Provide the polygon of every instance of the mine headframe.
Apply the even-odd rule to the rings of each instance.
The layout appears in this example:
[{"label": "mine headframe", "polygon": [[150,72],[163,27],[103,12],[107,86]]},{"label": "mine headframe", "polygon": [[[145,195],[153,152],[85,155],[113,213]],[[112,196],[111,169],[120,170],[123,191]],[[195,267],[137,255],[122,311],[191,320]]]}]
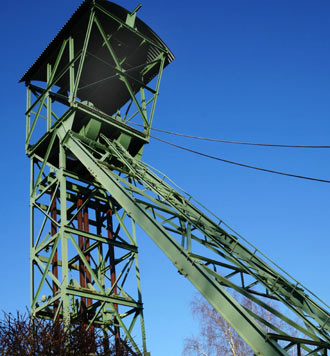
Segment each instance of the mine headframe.
[{"label": "mine headframe", "polygon": [[117,356],[125,346],[135,355],[148,355],[145,334],[136,224],[140,226],[172,262],[180,274],[188,279],[251,347],[256,355],[288,355],[295,347],[298,355],[326,355],[330,344],[330,308],[251,244],[177,186],[164,175],[141,161],[144,146],[149,142],[150,131],[163,70],[174,58],[171,52],[158,36],[136,16],[137,8],[131,12],[105,0],[84,1],[54,39],[22,78],[27,87],[26,132],[26,153],[31,158],[30,212],[31,310],[34,317],[63,321],[68,326],[81,322],[92,335],[98,330],[114,336]]}]

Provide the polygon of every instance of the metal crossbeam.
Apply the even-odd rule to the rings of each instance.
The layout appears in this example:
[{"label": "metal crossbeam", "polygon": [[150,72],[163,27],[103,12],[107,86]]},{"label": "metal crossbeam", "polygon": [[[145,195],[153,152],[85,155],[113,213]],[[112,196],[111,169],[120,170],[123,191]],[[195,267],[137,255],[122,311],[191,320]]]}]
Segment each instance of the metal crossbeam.
[{"label": "metal crossbeam", "polygon": [[[234,289],[309,338],[311,342],[301,346],[309,351],[310,344],[329,345],[329,312],[326,305],[321,305],[307,295],[300,284],[294,283],[261,258],[258,249],[251,250],[240,241],[238,237],[229,233],[215,223],[178,191],[148,169],[146,165],[136,160],[117,142],[111,142],[104,137],[104,149],[123,164],[127,175],[118,176],[112,166],[103,161],[98,163],[94,151],[92,156],[86,138],[81,138],[73,132],[65,135],[65,145],[85,166],[104,188],[112,192],[115,199],[123,208],[145,231],[169,257],[181,273],[191,281],[211,303],[215,308],[240,334],[255,352],[268,355],[281,354],[285,355],[286,351],[277,344],[273,344],[274,338],[269,340],[267,332],[260,327],[260,321],[286,338],[290,338],[287,332],[274,325],[269,325],[265,319],[251,313],[240,306],[224,287]],[[277,310],[264,300],[268,298],[275,301],[290,311],[289,315]],[[207,248],[206,256],[191,252],[192,244],[198,249]],[[225,274],[219,273],[211,269],[210,264],[233,272]],[[187,241],[186,246],[177,242],[183,235]],[[251,278],[248,285],[244,285],[244,275]],[[301,324],[295,321],[294,313],[300,318]],[[103,155],[99,145],[99,156]],[[208,257],[212,251],[214,258]],[[237,273],[241,277],[237,283]],[[222,259],[228,261],[223,264]]]}]

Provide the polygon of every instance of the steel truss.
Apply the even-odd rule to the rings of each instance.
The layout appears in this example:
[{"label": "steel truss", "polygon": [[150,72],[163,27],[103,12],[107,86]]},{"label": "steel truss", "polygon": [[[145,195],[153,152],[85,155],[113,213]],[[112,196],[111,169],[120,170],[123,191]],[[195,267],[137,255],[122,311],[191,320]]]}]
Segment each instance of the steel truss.
[{"label": "steel truss", "polygon": [[[26,153],[31,158],[30,213],[30,227],[31,312],[33,316],[53,320],[63,320],[66,325],[74,326],[76,322],[82,322],[93,335],[96,328],[101,328],[105,335],[114,335],[118,355],[123,344],[130,348],[134,354],[148,356],[146,342],[135,223],[107,191],[67,154],[58,131],[76,119],[75,128],[86,137],[96,138],[102,125],[114,132],[116,139],[127,148],[133,146],[135,157],[141,157],[143,147],[148,140],[166,56],[168,50],[134,29],[137,9],[127,15],[126,22],[115,16],[102,6],[102,2],[86,1],[83,5],[88,15],[88,24],[83,40],[70,35],[61,39],[53,59],[46,66],[46,83],[33,83],[25,78],[27,93]],[[105,82],[112,80],[123,82],[129,99],[125,105],[116,107],[115,113],[111,116],[95,108],[91,102],[79,100],[79,93],[85,90],[98,90]],[[137,66],[130,65],[134,52],[124,57],[120,53],[120,40],[123,31],[132,32],[137,48],[147,46],[157,48],[158,56]],[[93,77],[90,82],[82,81],[86,65],[92,59],[114,74],[96,81]],[[126,126],[133,119],[141,122],[144,128],[142,132]],[[150,72],[156,73],[153,84],[144,85],[144,76],[151,76]],[[110,35],[106,31],[104,25],[109,20],[116,24]],[[95,42],[99,45],[103,54],[99,57]],[[96,122],[89,119],[97,116]]]},{"label": "steel truss", "polygon": [[[72,132],[65,135],[65,145],[72,153],[107,190],[112,191],[115,199],[144,230],[164,252],[178,269],[179,273],[188,278],[213,306],[238,332],[258,355],[288,355],[289,350],[296,347],[299,353],[303,349],[307,355],[326,355],[330,346],[329,341],[330,319],[329,306],[323,303],[297,281],[288,275],[253,246],[231,230],[225,223],[211,215],[205,208],[198,207],[193,202],[193,198],[184,194],[174,184],[168,184],[164,175],[158,176],[145,164],[136,160],[117,142],[110,142],[106,137],[102,137],[103,144],[96,144]],[[239,304],[229,292],[231,288],[265,311],[259,315],[253,312],[256,308],[247,308]],[[115,166],[102,158],[106,156],[117,159],[121,164]]]},{"label": "steel truss", "polygon": [[[127,344],[138,355],[148,356],[146,343],[135,224],[137,223],[168,257],[182,275],[189,280],[236,330],[258,355],[289,355],[290,350],[296,348],[299,355],[326,355],[330,347],[330,308],[253,246],[162,174],[140,161],[144,145],[148,142],[162,73],[168,49],[134,29],[136,9],[123,21],[102,7],[102,1],[89,1],[88,23],[82,43],[73,36],[62,37],[46,68],[46,83],[43,87],[31,82],[28,76],[23,78],[27,86],[27,101],[26,152],[31,159],[30,209],[31,213],[30,247],[31,275],[31,311],[34,316],[54,320],[62,320],[69,326],[81,320],[92,334],[99,327],[106,334],[114,334],[116,345]],[[79,93],[88,88],[95,89],[114,77],[122,82],[130,99],[111,114],[100,111],[89,102],[79,101]],[[136,37],[139,49],[147,44],[159,52],[155,59],[134,67],[128,67],[129,57],[120,54],[120,32],[129,31]],[[89,58],[103,63],[114,74],[110,77],[81,81]],[[116,27],[110,35],[104,29],[104,17],[116,23]],[[144,128],[143,133],[129,126],[132,119],[139,117]],[[143,79],[156,68],[157,72],[153,87]],[[108,51],[100,57],[94,47],[96,42]],[[248,308],[234,295],[240,295],[247,299],[252,307]],[[67,85],[63,87],[63,78],[67,78]],[[91,33],[95,42],[90,43]]]},{"label": "steel truss", "polygon": [[[47,162],[43,172],[43,177],[37,185],[35,178],[43,161],[34,155],[31,160],[31,270],[31,310],[33,316],[54,320],[61,319],[71,325],[78,321],[85,323],[85,327],[93,333],[95,327],[103,329],[104,333],[113,335],[117,345],[125,343],[131,346],[136,354],[145,354],[146,346],[140,278],[135,223],[99,184],[92,184],[66,171],[65,166],[55,167]],[[66,157],[65,150],[60,147],[60,161],[65,163]],[[140,342],[132,338],[131,334],[140,336]]]}]

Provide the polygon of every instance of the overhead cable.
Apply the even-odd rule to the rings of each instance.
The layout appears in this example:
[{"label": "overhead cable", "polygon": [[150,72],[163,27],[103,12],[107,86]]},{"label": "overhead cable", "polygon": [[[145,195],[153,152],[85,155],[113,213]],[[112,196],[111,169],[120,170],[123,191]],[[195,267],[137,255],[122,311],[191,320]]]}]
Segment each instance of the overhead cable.
[{"label": "overhead cable", "polygon": [[[192,135],[175,132],[155,128],[151,128],[151,130],[168,134],[194,139],[208,141],[213,142],[224,143],[244,145],[257,146],[269,147],[284,148],[295,148],[318,149],[329,149],[330,147],[329,145],[298,145],[276,144],[262,143],[250,142],[246,142],[227,140],[213,138],[203,137]],[[130,123],[137,126],[143,127],[143,125],[136,123]]]},{"label": "overhead cable", "polygon": [[154,136],[149,136],[152,137],[152,138],[172,146],[198,155],[216,160],[226,163],[256,170],[275,174],[292,177],[302,179],[320,182],[326,183],[330,183],[330,180],[321,179],[312,177],[298,175],[269,169],[253,166],[237,162],[224,159],[223,158],[214,156],[197,151],[191,149],[186,147],[181,146],[176,144],[159,138]]}]

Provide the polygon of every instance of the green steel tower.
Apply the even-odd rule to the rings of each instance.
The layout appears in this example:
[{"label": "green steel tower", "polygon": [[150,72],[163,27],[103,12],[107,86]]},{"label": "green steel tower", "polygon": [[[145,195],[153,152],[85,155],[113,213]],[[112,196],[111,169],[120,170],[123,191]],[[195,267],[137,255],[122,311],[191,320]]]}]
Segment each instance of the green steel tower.
[{"label": "green steel tower", "polygon": [[[141,161],[144,146],[148,143],[163,69],[174,59],[173,54],[158,36],[136,16],[139,6],[132,12],[106,0],[85,0],[53,40],[21,79],[27,87],[26,130],[26,152],[31,161],[30,210],[31,311],[34,317],[63,321],[67,326],[80,319],[91,333],[101,328],[105,334],[114,335],[116,345],[127,344],[136,355],[149,355],[146,344],[136,230],[137,223],[168,257],[182,275],[189,280],[236,330],[258,355],[288,355],[295,348],[298,355],[326,355],[330,347],[330,308],[207,209],[178,187],[164,175]],[[253,306],[247,309],[234,295],[243,295]],[[132,122],[140,124],[141,131],[132,126]],[[255,305],[264,312],[257,314]]]}]

